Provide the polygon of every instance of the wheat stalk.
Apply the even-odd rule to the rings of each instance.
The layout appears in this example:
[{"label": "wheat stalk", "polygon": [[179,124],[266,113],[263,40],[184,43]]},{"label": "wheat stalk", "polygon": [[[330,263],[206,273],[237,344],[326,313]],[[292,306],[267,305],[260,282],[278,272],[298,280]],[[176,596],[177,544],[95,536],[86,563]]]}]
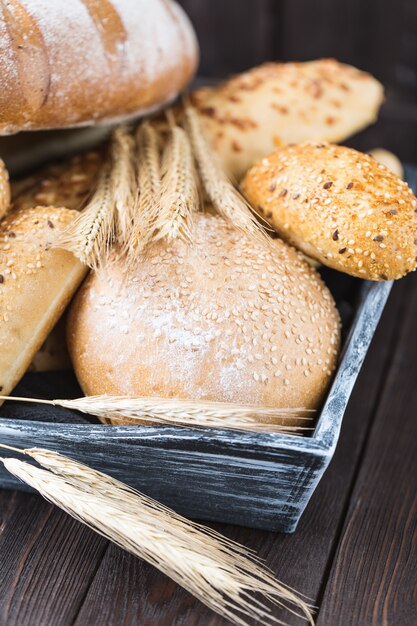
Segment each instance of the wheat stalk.
[{"label": "wheat stalk", "polygon": [[[278,408],[209,401],[182,400],[175,398],[145,397],[113,396],[100,395],[68,400],[39,400],[31,398],[0,396],[0,401],[6,400],[53,405],[75,410],[107,420],[131,420],[135,422],[170,425],[185,427],[229,429],[258,432],[273,432],[298,434],[311,429],[308,424],[314,411],[300,408]],[[303,425],[297,423],[302,421]]]},{"label": "wheat stalk", "polygon": [[117,222],[117,235],[118,243],[122,251],[127,250],[129,243],[134,216],[134,210],[137,192],[136,174],[134,165],[135,159],[135,142],[129,130],[126,126],[120,126],[114,130],[111,150],[112,168],[111,176],[113,199],[115,206]]},{"label": "wheat stalk", "polygon": [[133,223],[128,248],[128,263],[135,261],[137,255],[143,252],[152,239],[156,214],[155,210],[156,200],[159,193],[161,181],[161,170],[159,144],[159,134],[151,124],[145,121],[137,127],[136,138],[138,157],[136,170],[139,190],[139,194],[135,203]]},{"label": "wheat stalk", "polygon": [[155,202],[154,241],[165,238],[169,241],[180,239],[186,242],[192,242],[192,215],[199,207],[199,200],[195,168],[191,146],[186,132],[180,126],[172,126],[170,136],[164,150],[162,161],[160,190]]},{"label": "wheat stalk", "polygon": [[42,469],[13,458],[1,458],[6,469],[35,489],[45,498],[120,547],[153,565],[191,593],[210,608],[240,626],[248,626],[247,618],[261,619],[264,624],[284,623],[271,615],[268,606],[252,595],[260,594],[267,600],[284,607],[300,617],[304,617],[314,626],[310,607],[288,587],[278,582],[273,575],[251,552],[211,530],[187,520],[161,504],[102,473],[71,459],[48,450],[32,449],[22,451],[8,446],[1,446],[30,456],[48,470]]},{"label": "wheat stalk", "polygon": [[54,241],[54,247],[62,248],[70,251],[83,263],[94,269],[102,265],[106,259],[114,233],[114,204],[111,189],[111,164],[108,160],[103,166],[100,172],[96,189],[90,201],[80,213]]},{"label": "wheat stalk", "polygon": [[185,122],[199,170],[205,192],[216,210],[226,219],[245,234],[262,242],[270,245],[270,239],[254,215],[249,204],[229,180],[219,163],[217,157],[205,137],[196,111],[191,105],[185,105]]},{"label": "wheat stalk", "polygon": [[133,170],[134,148],[133,140],[125,127],[119,127],[113,132],[110,147],[110,153],[100,172],[97,187],[90,201],[87,205],[63,232],[54,240],[54,246],[66,249],[70,251],[85,264],[93,269],[97,269],[105,263],[109,254],[110,247],[117,231],[123,249],[130,231],[131,225],[135,188]]}]

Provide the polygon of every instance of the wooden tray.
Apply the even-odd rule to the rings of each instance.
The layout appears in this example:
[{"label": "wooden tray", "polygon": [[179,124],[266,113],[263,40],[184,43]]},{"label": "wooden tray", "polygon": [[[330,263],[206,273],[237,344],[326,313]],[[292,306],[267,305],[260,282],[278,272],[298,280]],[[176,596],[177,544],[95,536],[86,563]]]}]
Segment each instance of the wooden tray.
[{"label": "wooden tray", "polygon": [[[282,532],[293,532],[307,504],[332,457],[337,443],[347,402],[373,336],[393,283],[375,283],[358,280],[325,268],[323,276],[334,296],[343,319],[344,337],[342,356],[333,383],[322,408],[313,435],[308,437],[213,430],[207,431],[158,426],[109,426],[89,422],[75,412],[53,407],[31,407],[11,402],[0,408],[0,442],[19,447],[47,447],[71,456],[112,475],[168,505],[187,517],[224,522]],[[30,395],[34,397],[76,397],[80,392],[71,372],[50,374],[28,374],[16,390],[16,395]],[[0,467],[0,487],[26,490],[25,486]],[[407,167],[407,180],[411,184],[417,180],[417,169]]]}]

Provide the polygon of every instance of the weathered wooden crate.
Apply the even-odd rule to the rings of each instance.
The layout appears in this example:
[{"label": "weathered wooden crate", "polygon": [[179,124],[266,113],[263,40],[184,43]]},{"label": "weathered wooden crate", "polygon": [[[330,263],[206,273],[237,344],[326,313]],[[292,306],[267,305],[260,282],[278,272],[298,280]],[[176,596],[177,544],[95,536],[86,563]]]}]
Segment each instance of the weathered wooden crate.
[{"label": "weathered wooden crate", "polygon": [[[36,410],[36,417],[46,421],[34,421],[4,416],[0,418],[0,442],[19,447],[43,446],[77,458],[120,479],[169,505],[189,517],[226,522],[286,532],[292,532],[333,455],[347,402],[390,290],[391,283],[365,283],[360,288],[358,307],[345,343],[341,361],[331,389],[325,402],[313,435],[305,437],[274,434],[233,432],[224,430],[207,431],[157,426],[110,426],[86,423],[58,423],[50,421],[58,410],[52,406]],[[23,484],[0,468],[0,487],[25,488]],[[0,409],[0,415],[13,410],[13,404]],[[31,381],[31,392],[36,396],[36,384]],[[26,407],[24,417],[35,409]],[[58,416],[65,420],[68,410]]]},{"label": "weathered wooden crate", "polygon": [[[334,454],[348,400],[392,286],[391,282],[377,283],[362,281],[325,269],[324,278],[334,295],[343,319],[345,332],[342,356],[332,385],[322,408],[313,435],[304,437],[276,434],[254,433],[220,430],[198,430],[158,426],[109,426],[87,422],[74,412],[54,407],[31,407],[8,403],[0,408],[0,442],[19,447],[46,447],[78,459],[118,478],[191,518],[218,521],[282,532],[293,532],[308,502]],[[71,382],[71,374],[26,376],[15,395],[31,394],[35,397],[75,397],[79,391]],[[0,487],[24,490],[28,488],[0,467]],[[417,180],[417,169],[407,168],[407,178],[411,184]]]}]

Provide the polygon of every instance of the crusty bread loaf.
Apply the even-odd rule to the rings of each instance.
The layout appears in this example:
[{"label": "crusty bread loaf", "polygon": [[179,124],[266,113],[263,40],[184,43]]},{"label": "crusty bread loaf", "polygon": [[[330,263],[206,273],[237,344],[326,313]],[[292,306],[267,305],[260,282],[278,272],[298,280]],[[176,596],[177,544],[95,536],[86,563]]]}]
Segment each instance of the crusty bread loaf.
[{"label": "crusty bread loaf", "polygon": [[3,218],[9,208],[10,202],[10,196],[11,196],[9,180],[8,172],[3,162],[0,158],[0,220]]},{"label": "crusty bread loaf", "polygon": [[195,239],[192,246],[180,241],[155,244],[129,276],[122,261],[111,263],[107,269],[90,275],[76,296],[68,315],[68,347],[78,379],[86,395],[99,394],[159,396],[249,403],[277,407],[317,407],[325,391],[337,359],[339,343],[339,317],[332,296],[317,274],[296,251],[280,240],[273,241],[271,249],[260,243],[248,239],[218,216],[200,213],[196,217]]},{"label": "crusty bread loaf", "polygon": [[200,114],[204,129],[213,146],[219,154],[225,169],[230,176],[239,180],[251,165],[278,147],[310,140],[340,141],[375,121],[383,96],[383,89],[380,83],[368,74],[330,59],[301,63],[268,63],[237,76],[217,86],[198,89],[191,93],[192,102]]},{"label": "crusty bread loaf", "polygon": [[248,172],[242,183],[242,190],[254,208],[272,225],[279,235],[313,258],[328,266],[355,276],[372,280],[387,280],[400,278],[417,267],[417,200],[406,183],[370,156],[346,147],[321,143],[307,143],[281,149],[261,161]]},{"label": "crusty bread loaf", "polygon": [[87,270],[70,252],[49,248],[48,244],[55,233],[66,226],[77,213],[64,208],[38,207],[13,213],[7,216],[0,226],[0,390],[3,395],[9,394],[25,372],[39,348],[58,319],[85,275]]},{"label": "crusty bread loaf", "polygon": [[96,150],[73,157],[64,162],[48,166],[25,178],[12,182],[12,209],[17,210],[29,208],[37,205],[42,206],[51,206],[60,207],[64,206],[69,209],[80,210],[95,189],[102,160],[102,154]]},{"label": "crusty bread loaf", "polygon": [[0,38],[1,42],[0,71],[2,86],[0,93],[0,134],[11,134],[22,130],[69,127],[90,124],[105,120],[116,120],[149,111],[174,99],[192,77],[196,67],[198,54],[195,36],[190,23],[182,9],[172,0],[70,0],[56,0],[46,3],[42,0],[13,0],[1,4],[0,21]]}]

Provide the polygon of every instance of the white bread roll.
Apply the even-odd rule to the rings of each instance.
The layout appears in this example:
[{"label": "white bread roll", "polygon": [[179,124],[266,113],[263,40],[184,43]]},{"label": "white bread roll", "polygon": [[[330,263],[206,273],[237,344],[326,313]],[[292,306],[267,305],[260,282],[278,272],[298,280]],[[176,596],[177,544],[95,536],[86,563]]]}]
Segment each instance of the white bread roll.
[{"label": "white bread roll", "polygon": [[0,391],[2,395],[8,395],[26,371],[36,353],[57,321],[85,275],[87,270],[70,252],[48,248],[54,234],[64,228],[75,217],[76,212],[63,208],[45,207],[37,207],[10,214],[0,224]]},{"label": "white bread roll", "polygon": [[0,18],[0,39],[1,43],[0,70],[2,85],[0,92],[0,134],[10,134],[20,131],[77,126],[129,117],[152,110],[174,99],[190,80],[196,68],[198,53],[194,31],[184,12],[173,0],[134,0],[14,0],[2,3]]},{"label": "white bread roll", "polygon": [[158,396],[246,403],[278,407],[317,408],[327,387],[337,359],[340,338],[339,317],[332,296],[317,274],[296,251],[279,240],[271,242],[271,248],[248,239],[217,215],[196,214],[195,240],[191,246],[179,241],[155,244],[129,276],[122,261],[111,263],[107,269],[91,274],[79,291],[70,309],[68,320],[68,347],[77,377],[86,395],[100,394]]},{"label": "white bread roll", "polygon": [[383,89],[380,83],[369,74],[330,59],[300,63],[269,63],[252,69],[214,87],[203,87],[192,92],[191,98],[200,115],[204,130],[213,147],[218,153],[226,171],[234,180],[239,180],[254,163],[278,147],[311,140],[341,141],[376,120],[377,114],[383,99]]},{"label": "white bread roll", "polygon": [[247,173],[242,183],[242,190],[253,207],[270,223],[280,236],[323,264],[355,276],[372,280],[388,280],[400,278],[417,267],[417,200],[407,184],[370,156],[346,147],[322,143],[307,143],[281,149],[263,159]]}]

